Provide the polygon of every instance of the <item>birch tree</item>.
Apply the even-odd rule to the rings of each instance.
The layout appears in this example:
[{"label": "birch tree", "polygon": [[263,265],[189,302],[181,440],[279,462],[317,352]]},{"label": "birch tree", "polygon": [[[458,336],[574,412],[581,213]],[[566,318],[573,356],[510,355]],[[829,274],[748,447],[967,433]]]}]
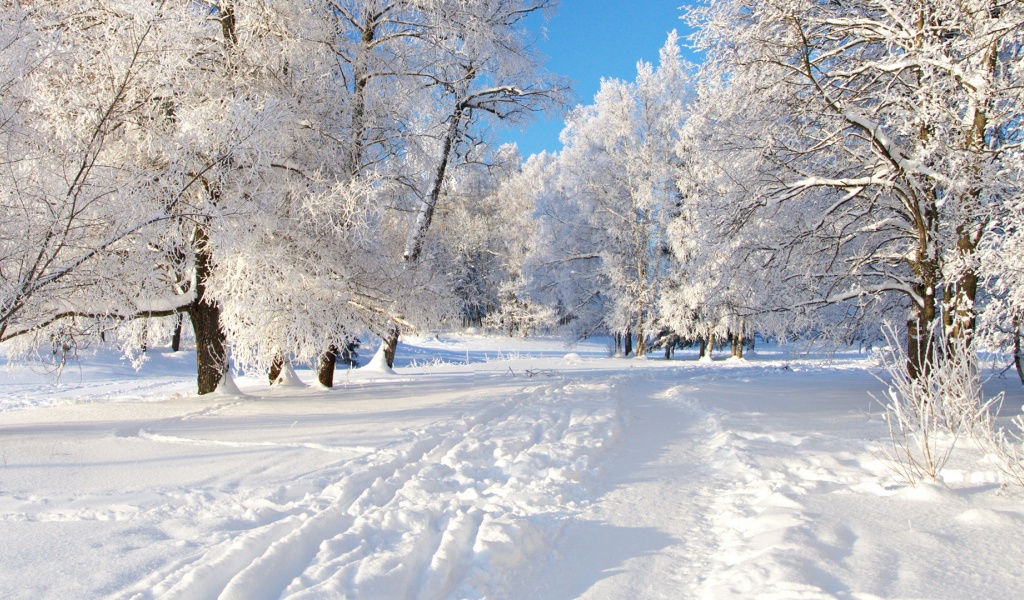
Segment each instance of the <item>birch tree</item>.
[{"label": "birch tree", "polygon": [[474,2],[441,1],[434,5],[433,20],[434,34],[429,40],[435,69],[420,75],[432,82],[435,93],[435,118],[429,134],[436,142],[433,166],[418,193],[419,197],[415,220],[410,230],[403,254],[404,260],[414,263],[419,259],[452,160],[458,156],[459,147],[483,117],[515,124],[522,123],[534,113],[557,108],[562,102],[566,87],[559,79],[540,70],[541,58],[532,46],[523,22],[532,14],[552,10],[556,3],[552,0],[479,0]]}]

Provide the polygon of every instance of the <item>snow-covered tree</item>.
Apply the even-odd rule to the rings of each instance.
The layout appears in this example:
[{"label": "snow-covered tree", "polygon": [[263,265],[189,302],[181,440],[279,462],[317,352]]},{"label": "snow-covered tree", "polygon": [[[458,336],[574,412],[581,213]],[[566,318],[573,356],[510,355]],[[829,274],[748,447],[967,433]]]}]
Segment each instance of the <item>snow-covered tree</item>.
[{"label": "snow-covered tree", "polygon": [[1024,9],[1018,2],[946,0],[821,2],[800,0],[727,0],[694,10],[691,18],[700,29],[697,46],[708,54],[703,77],[728,93],[733,101],[710,100],[708,123],[728,123],[743,134],[725,146],[766,166],[747,201],[733,208],[745,223],[771,222],[790,226],[789,240],[766,251],[807,292],[802,306],[855,302],[876,308],[893,304],[893,296],[911,307],[907,325],[908,357],[921,364],[932,349],[928,336],[933,320],[943,317],[949,337],[969,336],[974,324],[979,249],[1001,204],[1014,195],[1016,174],[1006,161],[1017,149],[1021,114],[1019,57]]},{"label": "snow-covered tree", "polygon": [[406,260],[413,263],[419,259],[452,162],[458,159],[461,147],[475,137],[474,129],[487,120],[497,120],[519,125],[534,113],[555,109],[561,105],[566,87],[560,79],[540,70],[541,58],[531,44],[531,35],[523,23],[531,14],[551,11],[556,4],[555,0],[478,0],[474,2],[441,0],[433,6],[433,35],[427,39],[434,69],[419,75],[431,81],[434,97],[431,116],[421,134],[428,142],[423,149],[431,167],[417,190],[418,198],[415,221],[411,227],[403,254]]},{"label": "snow-covered tree", "polygon": [[163,273],[153,269],[147,242],[175,222],[198,188],[198,173],[210,168],[209,162],[198,171],[177,160],[159,160],[154,149],[164,144],[165,125],[174,118],[164,100],[164,92],[185,75],[188,65],[168,54],[169,49],[183,50],[177,40],[193,21],[191,11],[171,3],[147,3],[134,9],[117,2],[89,1],[6,5],[2,11],[4,75],[9,76],[2,89],[4,156],[1,178],[4,213],[0,270],[3,274],[0,304],[0,340],[16,339],[25,349],[57,331],[62,335],[85,335],[98,322],[174,312],[184,303],[166,284]]},{"label": "snow-covered tree", "polygon": [[647,338],[659,320],[658,301],[671,255],[665,230],[679,203],[674,148],[686,117],[686,107],[691,83],[687,65],[681,59],[677,36],[673,32],[662,49],[659,67],[640,62],[635,83],[604,79],[592,105],[577,108],[569,117],[561,138],[565,146],[558,159],[559,176],[564,180],[561,185],[576,213],[577,243],[582,235],[590,240],[568,255],[552,257],[551,261],[593,261],[592,267],[599,268],[601,289],[590,292],[606,294],[610,310],[603,318],[604,325],[611,331],[637,337],[636,355],[645,354]]}]

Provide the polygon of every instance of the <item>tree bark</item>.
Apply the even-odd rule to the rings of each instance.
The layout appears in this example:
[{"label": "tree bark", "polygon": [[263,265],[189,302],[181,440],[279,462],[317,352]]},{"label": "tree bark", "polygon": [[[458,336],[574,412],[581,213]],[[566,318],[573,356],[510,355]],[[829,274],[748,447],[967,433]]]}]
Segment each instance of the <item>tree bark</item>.
[{"label": "tree bark", "polygon": [[[943,315],[947,343],[950,351],[956,346],[951,342],[962,339],[965,347],[969,348],[972,342],[976,324],[976,316],[975,305],[978,287],[978,276],[974,268],[965,267],[953,285],[947,286],[948,297]],[[976,244],[972,236],[965,234],[961,229],[957,245],[957,253],[962,257],[961,261],[966,264],[970,264],[976,251]]]},{"label": "tree bark", "polygon": [[385,357],[388,367],[393,368],[400,336],[400,328],[396,325],[389,333],[389,334],[385,341]]},{"label": "tree bark", "polygon": [[275,357],[270,367],[268,374],[270,385],[274,385],[280,376],[283,369],[283,361],[282,356],[278,353]]},{"label": "tree bark", "polygon": [[624,348],[624,356],[629,356],[633,353],[632,340],[632,332],[628,330],[623,334]]},{"label": "tree bark", "polygon": [[172,336],[171,347],[173,352],[178,352],[180,348],[181,337],[182,333],[183,321],[181,314],[175,314],[175,324]]},{"label": "tree bark", "polygon": [[914,379],[926,374],[935,351],[933,340],[933,327],[936,316],[936,305],[934,291],[931,285],[915,285],[916,291],[921,299],[921,304],[914,303],[911,316],[907,324],[907,338],[908,374]]},{"label": "tree bark", "polygon": [[212,271],[212,254],[209,248],[208,234],[201,226],[197,226],[194,238],[196,248],[195,273],[196,297],[188,311],[194,332],[196,345],[198,394],[203,395],[215,391],[227,371],[226,338],[220,326],[220,309],[214,302],[207,299],[205,294],[207,281]]},{"label": "tree bark", "polygon": [[205,301],[199,301],[190,309],[189,314],[195,334],[196,342],[197,372],[197,388],[200,395],[214,392],[222,380],[227,368],[224,335],[220,328],[220,309],[215,305]]},{"label": "tree bark", "polygon": [[645,356],[647,351],[647,341],[645,335],[642,321],[637,324],[636,343],[635,356],[640,357]]},{"label": "tree bark", "polygon": [[732,356],[739,359],[743,359],[743,355],[745,340],[745,319],[740,319],[739,331],[733,332],[732,347]]},{"label": "tree bark", "polygon": [[420,256],[427,231],[430,226],[432,219],[443,185],[452,148],[459,132],[464,112],[464,109],[460,101],[450,117],[449,127],[442,142],[441,157],[438,165],[434,172],[430,190],[426,198],[421,201],[414,228],[410,234],[403,256],[406,261],[415,262]]},{"label": "tree bark", "polygon": [[332,388],[333,386],[336,363],[338,355],[338,347],[332,344],[327,351],[322,354],[320,358],[318,370],[318,380],[324,387]]},{"label": "tree bark", "polygon": [[1024,366],[1022,366],[1022,346],[1021,341],[1022,333],[1020,330],[1020,322],[1019,318],[1013,318],[1014,350],[1014,364],[1022,384],[1024,386]]}]

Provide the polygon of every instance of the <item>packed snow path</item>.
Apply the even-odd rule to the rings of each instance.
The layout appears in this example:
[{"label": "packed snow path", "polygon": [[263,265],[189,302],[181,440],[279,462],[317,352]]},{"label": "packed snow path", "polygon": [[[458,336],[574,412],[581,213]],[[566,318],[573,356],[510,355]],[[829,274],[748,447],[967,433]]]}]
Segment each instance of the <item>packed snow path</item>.
[{"label": "packed snow path", "polygon": [[[0,580],[6,598],[858,598],[1017,598],[1024,544],[1014,532],[1024,523],[1021,493],[1001,493],[993,467],[970,455],[946,471],[947,486],[899,486],[872,451],[884,428],[866,391],[880,388],[859,357],[831,364],[764,357],[744,363],[607,359],[599,346],[573,355],[537,344],[492,358],[468,342],[423,341],[418,365],[405,366],[395,375],[354,372],[334,392],[294,386],[276,390],[242,379],[243,397],[197,398],[188,394],[187,370],[175,384],[167,364],[181,357],[157,357],[158,381],[106,372],[82,374],[82,386],[56,395],[24,373],[9,384],[7,410],[1,413],[0,544],[5,557]],[[1020,393],[1008,386],[1011,410],[1020,406]]]}]

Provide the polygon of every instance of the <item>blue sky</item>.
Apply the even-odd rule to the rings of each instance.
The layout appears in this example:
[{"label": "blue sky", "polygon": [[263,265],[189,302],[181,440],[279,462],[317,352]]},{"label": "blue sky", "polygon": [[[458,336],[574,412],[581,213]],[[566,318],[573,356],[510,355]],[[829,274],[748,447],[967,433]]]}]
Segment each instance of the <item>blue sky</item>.
[{"label": "blue sky", "polygon": [[[602,77],[631,81],[635,78],[637,60],[657,63],[659,50],[672,28],[684,36],[688,33],[679,7],[693,0],[561,0],[557,13],[547,22],[533,23],[546,29],[546,37],[541,36],[538,43],[541,52],[547,56],[546,70],[568,77],[574,82],[575,104],[590,104],[597,91]],[[558,136],[562,128],[562,118],[538,119],[523,130],[498,131],[501,141],[517,142],[523,157],[545,150],[554,151],[561,149]]]}]

